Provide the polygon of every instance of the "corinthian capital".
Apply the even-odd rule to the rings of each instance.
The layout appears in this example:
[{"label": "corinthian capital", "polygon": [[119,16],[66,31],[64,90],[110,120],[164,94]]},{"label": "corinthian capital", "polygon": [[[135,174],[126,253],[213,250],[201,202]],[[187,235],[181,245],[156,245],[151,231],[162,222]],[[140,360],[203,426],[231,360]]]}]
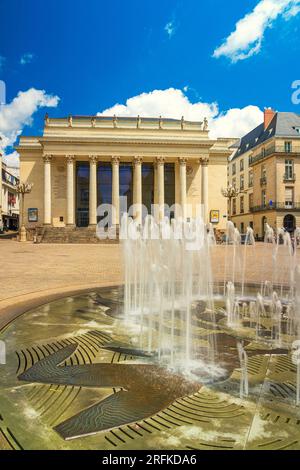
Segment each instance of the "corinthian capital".
[{"label": "corinthian capital", "polygon": [[44,163],[50,163],[52,159],[52,155],[48,154],[44,155],[43,154],[43,159]]},{"label": "corinthian capital", "polygon": [[135,156],[133,159],[133,164],[135,165],[142,164],[143,159],[141,158],[143,157]]},{"label": "corinthian capital", "polygon": [[202,166],[207,166],[209,162],[209,158],[205,157],[200,157],[199,161]]},{"label": "corinthian capital", "polygon": [[156,160],[156,164],[159,165],[163,165],[165,162],[165,157],[157,157]]},{"label": "corinthian capital", "polygon": [[187,158],[183,157],[179,157],[178,159],[179,163],[181,166],[185,166],[187,162]]},{"label": "corinthian capital", "polygon": [[91,164],[96,164],[98,160],[98,156],[96,155],[89,155],[89,159]]},{"label": "corinthian capital", "polygon": [[120,159],[120,157],[116,156],[112,156],[111,159],[112,164],[117,165],[119,165]]},{"label": "corinthian capital", "polygon": [[67,163],[71,163],[70,164],[74,162],[76,158],[75,155],[66,155],[66,157]]}]

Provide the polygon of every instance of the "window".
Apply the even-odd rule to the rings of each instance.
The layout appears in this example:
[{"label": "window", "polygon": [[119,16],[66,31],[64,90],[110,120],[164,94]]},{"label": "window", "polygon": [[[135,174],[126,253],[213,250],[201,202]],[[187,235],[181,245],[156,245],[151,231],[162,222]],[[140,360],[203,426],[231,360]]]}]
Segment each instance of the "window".
[{"label": "window", "polygon": [[254,227],[253,221],[250,221],[249,224],[250,228],[253,229]]},{"label": "window", "polygon": [[244,224],[245,223],[241,222],[240,227],[240,233],[243,234],[244,232]]},{"label": "window", "polygon": [[243,171],[244,169],[244,159],[241,159],[240,162],[240,171]]},{"label": "window", "polygon": [[236,173],[236,163],[233,163],[232,166],[232,175],[235,175]]},{"label": "window", "polygon": [[284,145],[285,151],[286,153],[290,153],[292,150],[292,142],[288,141],[286,141]]},{"label": "window", "polygon": [[9,192],[8,193],[8,206],[11,207],[15,207],[16,201],[16,197],[13,193]]},{"label": "window", "polygon": [[240,213],[244,213],[244,196],[241,196],[240,201]]},{"label": "window", "polygon": [[290,160],[286,159],[285,162],[285,173],[284,178],[287,180],[292,180],[294,175],[294,164],[293,160]]},{"label": "window", "polygon": [[262,165],[261,168],[261,175],[260,184],[262,185],[266,185],[267,181],[266,173],[266,169],[265,165]]},{"label": "window", "polygon": [[244,177],[242,174],[240,177],[240,190],[244,190]]},{"label": "window", "polygon": [[253,207],[253,193],[249,194],[249,209],[250,211]]},{"label": "window", "polygon": [[294,191],[293,187],[285,187],[285,208],[291,208],[293,207]]},{"label": "window", "polygon": [[248,177],[248,183],[249,187],[253,187],[253,171],[250,171]]},{"label": "window", "polygon": [[261,203],[263,207],[266,207],[266,191],[264,190],[262,190],[261,195]]},{"label": "window", "polygon": [[236,213],[236,199],[234,198],[232,202],[232,212],[234,216]]},{"label": "window", "polygon": [[236,180],[234,177],[232,181],[232,185],[235,189],[236,187]]}]

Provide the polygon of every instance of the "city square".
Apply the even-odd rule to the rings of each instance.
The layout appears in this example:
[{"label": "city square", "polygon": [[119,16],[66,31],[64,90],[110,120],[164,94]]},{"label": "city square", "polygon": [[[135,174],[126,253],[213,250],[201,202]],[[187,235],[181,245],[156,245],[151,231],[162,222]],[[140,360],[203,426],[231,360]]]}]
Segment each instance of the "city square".
[{"label": "city square", "polygon": [[[62,385],[20,384],[17,375],[53,352],[73,344],[79,345],[68,360],[67,364],[107,363],[112,364],[146,364],[136,343],[134,330],[128,335],[122,327],[122,321],[115,321],[103,314],[113,301],[122,301],[123,294],[121,286],[123,277],[122,255],[120,245],[94,244],[85,246],[84,257],[79,245],[26,244],[21,246],[16,241],[6,240],[0,245],[7,255],[7,278],[16,279],[15,266],[17,261],[20,274],[27,267],[28,279],[10,286],[1,298],[1,337],[6,340],[8,359],[8,375],[1,390],[1,448],[6,449],[40,448],[77,449],[150,449],[154,447],[164,449],[265,449],[298,449],[297,432],[299,409],[295,406],[296,386],[296,369],[291,357],[284,349],[267,354],[265,350],[271,348],[268,342],[249,342],[248,351],[249,396],[240,399],[240,366],[237,362],[229,368],[227,379],[203,385],[194,393],[178,399],[150,417],[123,425],[117,425],[110,430],[71,439],[63,439],[55,432],[55,426],[88,406],[119,390],[114,388],[102,390]],[[213,274],[220,285],[224,268],[226,247],[220,245],[212,255]],[[261,274],[261,265],[248,267],[246,274],[247,282],[253,286]],[[263,265],[263,274],[267,276],[272,272],[272,265]],[[257,249],[261,257],[266,248],[258,244]],[[56,271],[63,258],[65,268]],[[229,346],[235,352],[235,340]],[[147,398],[148,394],[145,390],[140,393]],[[111,341],[115,347],[109,350]],[[40,267],[43,262],[43,274]]]},{"label": "city square", "polygon": [[[29,32],[18,18],[18,38],[0,48],[0,290],[0,450],[95,451],[104,452],[103,464],[139,465],[134,452],[146,452],[151,464],[171,463],[196,465],[201,451],[287,451],[300,451],[300,81],[291,75],[290,63],[299,46],[289,27],[299,22],[300,0],[254,0],[252,8],[216,0],[216,8],[189,0],[187,4],[142,6],[135,0],[127,4],[117,1],[117,8],[92,0],[84,12],[77,0],[72,0],[70,9],[54,0],[47,8],[29,1],[28,11],[43,18],[50,36],[28,13]],[[217,43],[212,46],[205,38],[199,59],[195,58],[196,16]],[[280,88],[280,77],[267,81],[268,72],[276,69],[279,55],[285,63],[285,89]],[[15,9],[25,14],[24,6],[4,0],[3,10],[12,20]],[[263,80],[252,74],[251,63],[264,70]],[[228,36],[226,16],[231,11],[232,31]],[[207,26],[212,14],[217,23],[211,31]],[[117,60],[122,64],[122,74],[115,71]],[[5,23],[0,39],[9,34]],[[126,17],[131,29],[124,26],[122,19]],[[218,93],[220,103],[211,98]],[[285,46],[289,34],[291,47]]]}]

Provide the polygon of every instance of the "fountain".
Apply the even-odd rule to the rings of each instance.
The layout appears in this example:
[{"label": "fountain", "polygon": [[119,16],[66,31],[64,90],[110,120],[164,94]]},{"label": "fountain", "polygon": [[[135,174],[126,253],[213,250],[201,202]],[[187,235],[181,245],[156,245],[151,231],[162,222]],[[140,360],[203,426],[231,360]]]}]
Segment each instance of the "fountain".
[{"label": "fountain", "polygon": [[239,358],[241,369],[240,390],[240,398],[247,397],[249,393],[248,372],[247,365],[248,367],[248,357],[243,344],[242,342],[238,341],[237,346],[237,347]]},{"label": "fountain", "polygon": [[[165,219],[159,221],[148,215],[141,224],[124,214],[120,228],[120,236],[124,257],[124,285],[93,289],[25,310],[0,331],[0,362],[5,362],[0,392],[2,437],[15,428],[19,443],[25,448],[74,448],[81,447],[97,449],[168,448],[174,448],[174,435],[178,432],[175,448],[184,448],[218,448],[299,448],[300,441],[296,438],[300,416],[300,271],[297,257],[300,235],[299,228],[292,237],[283,230],[275,230],[267,226],[264,244],[254,240],[252,227],[242,237],[231,222],[227,223],[226,245],[217,244],[213,228],[201,220]],[[0,437],[0,446],[13,442]],[[6,361],[3,354],[6,345]]]},{"label": "fountain", "polygon": [[[142,226],[125,214],[122,219],[120,237],[122,241],[125,263],[125,279],[124,298],[126,318],[139,326],[139,347],[153,356],[154,360],[163,366],[184,374],[198,375],[203,380],[214,380],[209,371],[218,370],[217,376],[224,365],[218,351],[217,332],[221,327],[237,337],[238,356],[242,372],[240,390],[241,396],[247,396],[249,391],[247,369],[247,351],[239,339],[240,331],[245,339],[258,342],[272,350],[283,348],[291,351],[293,342],[300,337],[300,269],[297,264],[296,249],[299,243],[300,229],[295,232],[294,247],[290,235],[281,228],[276,232],[267,224],[264,243],[256,243],[252,228],[248,226],[243,245],[240,234],[231,221],[227,222],[222,294],[212,275],[211,258],[218,248],[212,226],[206,226],[201,218],[185,221],[181,218],[170,221],[167,217],[159,222],[147,215]],[[252,262],[259,266],[259,275],[250,283],[248,270]],[[196,332],[209,322],[210,328],[205,340],[199,341]],[[218,311],[225,315],[224,321],[216,323],[215,315]],[[272,269],[268,271],[267,256],[272,258]]]},{"label": "fountain", "polygon": [[[176,370],[191,371],[197,364],[196,360],[202,348],[196,344],[193,335],[193,327],[195,323],[198,309],[204,305],[213,321],[214,310],[213,289],[210,261],[210,248],[215,242],[212,230],[207,230],[202,220],[194,220],[190,222],[185,222],[181,219],[170,221],[166,217],[158,224],[151,215],[146,217],[143,226],[139,226],[134,220],[125,215],[122,220],[120,237],[123,241],[125,264],[125,314],[127,318],[134,317],[140,325],[140,347],[146,349],[150,353],[156,354],[158,362]],[[206,359],[213,362],[215,352],[213,339],[209,337]],[[197,305],[192,304],[197,300]]]}]

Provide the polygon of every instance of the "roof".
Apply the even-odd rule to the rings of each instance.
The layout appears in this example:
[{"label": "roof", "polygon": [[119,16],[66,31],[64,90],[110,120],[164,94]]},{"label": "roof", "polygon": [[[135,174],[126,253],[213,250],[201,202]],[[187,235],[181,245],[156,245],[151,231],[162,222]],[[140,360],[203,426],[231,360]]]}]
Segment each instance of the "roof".
[{"label": "roof", "polygon": [[297,130],[300,126],[300,115],[290,112],[277,112],[270,123],[268,127],[264,130],[264,123],[262,123],[240,139],[240,142],[236,151],[232,159],[233,160],[237,158],[246,152],[254,148],[273,137],[300,138],[300,134]]}]

